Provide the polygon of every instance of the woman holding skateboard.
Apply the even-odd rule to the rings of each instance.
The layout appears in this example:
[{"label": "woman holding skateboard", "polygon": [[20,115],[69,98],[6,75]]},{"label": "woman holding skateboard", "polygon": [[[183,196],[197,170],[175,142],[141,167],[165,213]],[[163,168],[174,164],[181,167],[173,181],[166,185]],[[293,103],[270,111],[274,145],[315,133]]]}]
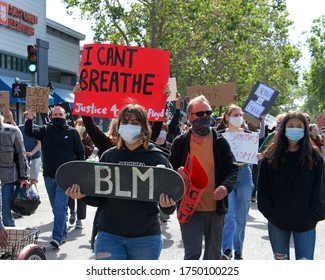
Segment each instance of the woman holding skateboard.
[{"label": "woman holding skateboard", "polygon": [[[95,253],[96,259],[100,260],[104,259],[111,260],[141,260],[139,259],[155,260],[159,258],[162,247],[162,240],[161,229],[159,221],[159,208],[167,214],[171,214],[175,209],[175,202],[164,194],[160,195],[159,202],[148,202],[133,200],[86,196],[80,192],[80,188],[78,184],[74,184],[66,190],[66,194],[72,198],[82,199],[86,204],[97,207],[103,207],[99,217],[98,232],[95,243]],[[117,145],[106,151],[101,157],[100,162],[104,162],[115,163],[132,166],[153,166],[162,165],[171,168],[167,155],[153,144],[149,142],[151,134],[151,129],[147,118],[147,114],[145,110],[141,105],[130,105],[124,107],[120,112],[117,122],[118,133],[117,140]]]}]

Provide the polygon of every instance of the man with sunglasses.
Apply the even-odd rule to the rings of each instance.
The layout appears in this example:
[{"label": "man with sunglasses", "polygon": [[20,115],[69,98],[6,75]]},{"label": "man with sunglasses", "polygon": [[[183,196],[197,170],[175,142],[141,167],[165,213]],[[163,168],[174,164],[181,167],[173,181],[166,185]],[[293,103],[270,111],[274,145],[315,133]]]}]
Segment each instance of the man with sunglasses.
[{"label": "man with sunglasses", "polygon": [[203,259],[210,260],[221,260],[221,248],[223,228],[225,217],[228,207],[227,194],[232,191],[238,176],[238,167],[234,164],[235,160],[228,143],[217,131],[211,128],[211,120],[212,110],[208,100],[202,94],[189,101],[187,109],[188,118],[191,125],[190,130],[176,138],[172,145],[170,161],[174,169],[178,171],[186,181],[187,177],[184,171],[184,165],[188,156],[197,158],[208,177],[208,184],[199,199],[199,203],[193,214],[187,223],[180,223],[181,233],[185,251],[184,259],[200,259],[202,251],[202,238],[204,235],[205,247]]}]

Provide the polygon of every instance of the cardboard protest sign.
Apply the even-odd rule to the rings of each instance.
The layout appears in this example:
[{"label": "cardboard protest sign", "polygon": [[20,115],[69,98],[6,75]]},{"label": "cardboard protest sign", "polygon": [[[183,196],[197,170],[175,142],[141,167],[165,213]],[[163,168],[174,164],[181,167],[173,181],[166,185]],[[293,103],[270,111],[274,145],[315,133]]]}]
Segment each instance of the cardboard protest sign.
[{"label": "cardboard protest sign", "polygon": [[50,92],[50,88],[48,87],[27,87],[26,92],[26,110],[28,110],[32,107],[36,107],[36,112],[42,113],[46,113],[48,110],[48,104]]},{"label": "cardboard protest sign", "polygon": [[259,141],[259,134],[255,133],[235,132],[224,132],[226,133],[222,133],[223,137],[227,140],[230,146],[231,150],[235,157],[237,162],[242,162],[254,164],[257,164],[258,160],[257,157]]},{"label": "cardboard protest sign", "polygon": [[71,110],[69,102],[64,102],[60,103],[57,103],[48,107],[48,111],[45,113],[40,113],[43,124],[46,124],[50,122],[51,121],[50,117],[51,109],[55,106],[59,106],[63,107],[66,113],[66,120],[67,124],[73,127],[74,127],[74,120],[72,114],[72,110]]},{"label": "cardboard protest sign", "polygon": [[269,111],[271,107],[274,103],[279,94],[279,92],[272,88],[258,81],[253,88],[243,107],[242,106],[243,111],[249,115],[245,117],[244,114],[245,119],[250,118],[256,120],[250,120],[254,124],[260,122],[259,118],[263,115],[266,115]]},{"label": "cardboard protest sign", "polygon": [[261,121],[257,119],[247,113],[244,112],[243,117],[247,122],[252,124],[256,127],[258,127],[260,122]]},{"label": "cardboard protest sign", "polygon": [[169,78],[168,84],[169,84],[171,92],[170,96],[167,99],[167,101],[175,101],[176,99],[177,87],[176,82],[176,78]]},{"label": "cardboard protest sign", "polygon": [[142,105],[147,111],[148,119],[152,121],[164,120],[165,108],[167,96],[162,92],[168,81],[169,75],[169,65],[170,53],[166,51],[155,49],[139,47],[135,47],[107,44],[86,44],[83,49],[80,67],[80,74],[79,81],[82,92],[75,95],[75,100],[73,109],[73,113],[79,115],[104,117],[109,118],[117,117],[118,112],[126,105],[130,103],[136,103]]},{"label": "cardboard protest sign", "polygon": [[234,83],[229,83],[231,84],[210,85],[198,86],[194,86],[188,87],[186,88],[188,99],[192,99],[197,96],[202,95],[203,95],[208,99],[211,106],[215,106],[228,105],[236,102],[236,84]]},{"label": "cardboard protest sign", "polygon": [[5,111],[10,109],[10,102],[9,91],[0,91],[0,112],[5,112]]}]

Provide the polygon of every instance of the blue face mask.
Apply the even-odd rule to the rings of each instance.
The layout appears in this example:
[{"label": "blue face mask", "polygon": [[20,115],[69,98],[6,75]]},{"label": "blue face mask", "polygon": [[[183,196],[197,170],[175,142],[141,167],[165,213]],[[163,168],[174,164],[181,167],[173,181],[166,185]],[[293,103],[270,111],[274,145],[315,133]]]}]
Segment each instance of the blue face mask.
[{"label": "blue face mask", "polygon": [[294,142],[297,142],[304,137],[304,129],[300,128],[286,128],[285,132],[285,136],[290,140]]}]

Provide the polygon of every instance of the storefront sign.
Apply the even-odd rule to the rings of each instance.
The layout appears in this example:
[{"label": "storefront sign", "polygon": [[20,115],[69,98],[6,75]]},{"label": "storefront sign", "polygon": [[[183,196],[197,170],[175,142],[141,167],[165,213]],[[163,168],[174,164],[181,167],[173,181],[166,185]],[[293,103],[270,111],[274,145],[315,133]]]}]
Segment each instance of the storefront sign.
[{"label": "storefront sign", "polygon": [[28,34],[29,36],[33,36],[35,35],[35,31],[33,26],[32,25],[38,24],[38,18],[37,16],[30,13],[12,5],[0,1],[0,24],[6,25],[10,28],[22,33]]}]

